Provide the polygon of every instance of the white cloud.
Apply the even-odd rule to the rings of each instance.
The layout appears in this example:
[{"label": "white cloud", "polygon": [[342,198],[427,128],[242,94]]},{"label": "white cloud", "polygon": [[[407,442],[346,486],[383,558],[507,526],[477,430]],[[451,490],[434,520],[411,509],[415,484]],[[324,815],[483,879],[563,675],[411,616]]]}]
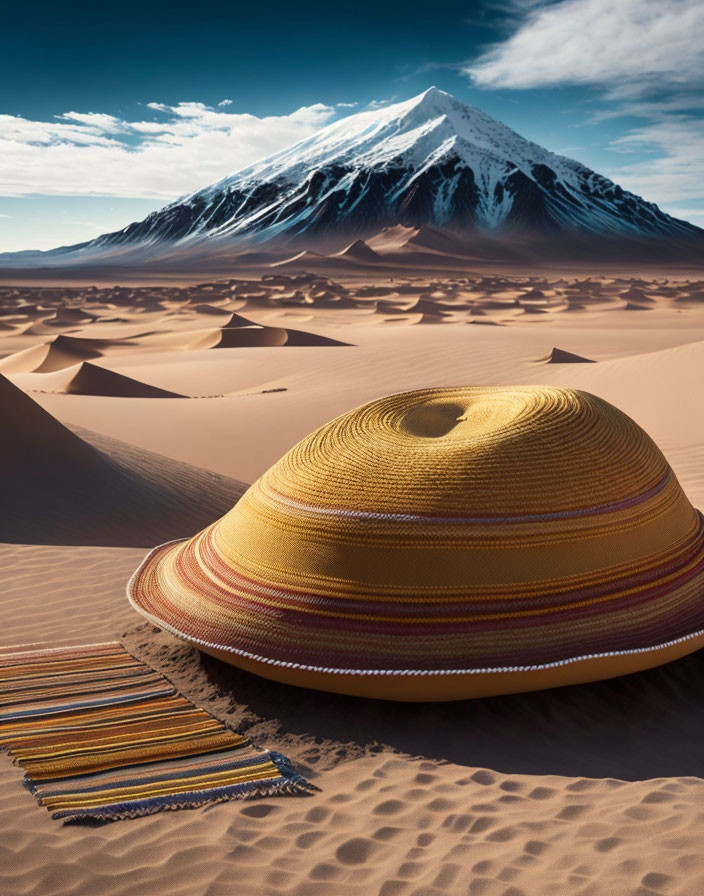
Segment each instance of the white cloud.
[{"label": "white cloud", "polygon": [[378,109],[383,108],[391,104],[394,98],[391,99],[375,100],[370,101],[367,105],[366,108],[370,110],[374,110]]},{"label": "white cloud", "polygon": [[586,122],[593,125],[626,116],[642,120],[642,126],[631,128],[609,146],[633,158],[603,172],[633,192],[660,203],[670,213],[701,222],[699,211],[676,204],[685,201],[704,204],[704,118],[704,0],[512,0],[512,7],[519,20],[515,32],[461,68],[478,87],[524,89],[578,85],[594,88],[607,105],[587,113]]},{"label": "white cloud", "polygon": [[95,128],[77,123],[59,121],[47,122],[30,120],[15,116],[0,114],[0,149],[11,151],[12,147],[6,144],[31,145],[38,146],[69,142],[78,146],[108,146],[116,143],[113,139],[98,132]]},{"label": "white cloud", "polygon": [[218,103],[218,107],[224,107],[232,105],[232,100],[230,99],[223,99]]},{"label": "white cloud", "polygon": [[183,102],[173,106],[156,102],[146,104],[155,117],[132,121],[97,112],[64,112],[48,122],[0,114],[0,195],[17,196],[34,194],[133,197],[169,199],[200,188],[312,134],[338,113],[334,107],[319,104],[303,107],[287,115],[263,117],[223,110],[223,106],[212,108],[197,102]]},{"label": "white cloud", "polygon": [[696,208],[686,207],[668,206],[665,210],[674,217],[679,219],[688,221],[704,229],[704,207]]},{"label": "white cloud", "polygon": [[704,3],[700,0],[561,0],[556,3],[530,6],[523,22],[512,36],[467,65],[464,70],[478,86],[497,88],[531,88],[564,84],[593,85],[605,88],[611,97],[643,95],[651,90],[694,88],[704,81]]},{"label": "white cloud", "polygon": [[[704,125],[701,120],[689,117],[661,116],[660,119],[628,132],[610,144],[615,149],[628,153],[637,153],[639,157],[618,167],[617,174],[620,183],[633,192],[652,198],[664,205],[704,198]],[[643,149],[646,157],[642,159]]]},{"label": "white cloud", "polygon": [[59,120],[64,120],[78,123],[85,126],[90,129],[105,133],[117,133],[124,130],[124,123],[119,119],[112,115],[101,113],[81,113],[72,111],[56,116]]}]

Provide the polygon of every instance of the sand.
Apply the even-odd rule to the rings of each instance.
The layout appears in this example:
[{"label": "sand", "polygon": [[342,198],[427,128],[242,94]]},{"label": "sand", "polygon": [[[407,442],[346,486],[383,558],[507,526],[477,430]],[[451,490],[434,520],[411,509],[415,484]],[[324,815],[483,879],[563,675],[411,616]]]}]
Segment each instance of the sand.
[{"label": "sand", "polygon": [[[128,648],[170,676],[186,695],[243,730],[260,746],[282,750],[322,791],[313,797],[226,804],[89,828],[59,825],[23,789],[18,771],[0,756],[0,894],[84,894],[301,894],[379,896],[623,894],[691,896],[703,890],[704,661],[699,653],[663,668],[618,680],[549,692],[442,706],[389,704],[305,692],[253,678],[201,655],[142,621],[123,597],[125,582],[148,548],[162,541],[191,534],[226,511],[249,483],[301,437],[336,414],[387,392],[431,385],[547,383],[574,386],[601,395],[633,416],[660,444],[693,502],[704,508],[704,392],[698,387],[704,365],[704,280],[671,277],[485,273],[472,277],[358,275],[344,280],[283,269],[265,277],[190,284],[42,288],[29,285],[0,287],[0,457],[6,477],[0,526],[0,646],[35,642],[80,643],[124,636]],[[347,252],[373,260],[374,243]]]}]

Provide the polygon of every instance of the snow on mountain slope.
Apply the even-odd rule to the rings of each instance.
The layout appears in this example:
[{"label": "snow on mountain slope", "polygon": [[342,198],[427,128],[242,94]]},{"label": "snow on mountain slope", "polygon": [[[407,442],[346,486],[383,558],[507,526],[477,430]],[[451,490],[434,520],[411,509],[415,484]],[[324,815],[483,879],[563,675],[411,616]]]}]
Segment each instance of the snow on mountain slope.
[{"label": "snow on mountain slope", "polygon": [[301,142],[204,189],[180,199],[119,232],[105,235],[76,249],[88,255],[107,250],[117,254],[139,247],[142,252],[202,251],[219,246],[254,246],[298,242],[309,248],[319,246],[341,248],[357,238],[365,239],[388,227],[431,227],[467,235],[478,231],[556,235],[562,233],[701,241],[704,232],[689,223],[671,218],[654,205],[630,193],[577,162],[555,154],[527,140],[488,115],[433,87],[422,94],[405,102],[343,118]]}]

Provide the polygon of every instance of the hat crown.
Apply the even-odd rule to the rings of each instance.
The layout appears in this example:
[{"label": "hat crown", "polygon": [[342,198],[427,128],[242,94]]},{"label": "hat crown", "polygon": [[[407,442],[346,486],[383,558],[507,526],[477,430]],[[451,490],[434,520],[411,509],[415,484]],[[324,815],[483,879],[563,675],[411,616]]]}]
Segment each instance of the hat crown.
[{"label": "hat crown", "polygon": [[510,388],[445,388],[403,393],[382,398],[342,415],[305,438],[261,478],[261,488],[306,505],[381,513],[422,514],[463,517],[508,516],[587,509],[634,498],[657,486],[671,473],[666,459],[645,432],[621,411],[594,395],[569,389],[530,386]]}]

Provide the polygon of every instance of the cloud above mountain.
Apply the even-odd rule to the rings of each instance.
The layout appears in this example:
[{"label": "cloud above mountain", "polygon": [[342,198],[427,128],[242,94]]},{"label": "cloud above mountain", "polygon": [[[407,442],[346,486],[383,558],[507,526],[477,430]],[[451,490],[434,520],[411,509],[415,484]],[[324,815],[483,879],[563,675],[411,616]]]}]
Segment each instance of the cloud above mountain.
[{"label": "cloud above mountain", "polygon": [[312,134],[337,114],[337,107],[321,104],[302,107],[287,115],[259,117],[250,114],[227,111],[227,106],[212,108],[197,102],[184,102],[174,105],[152,102],[143,107],[146,113],[138,120],[129,120],[99,112],[67,111],[48,121],[32,120],[18,116],[0,115],[0,195],[17,196],[36,194],[131,197],[146,197],[168,200],[215,180]]},{"label": "cloud above mountain", "polygon": [[[591,89],[594,97],[607,104],[590,117],[594,124],[608,118],[622,118],[630,123],[609,146],[624,154],[624,164],[609,172],[634,190],[666,204],[688,202],[676,211],[691,219],[704,224],[704,3],[700,0],[524,0],[513,0],[511,8],[515,25],[507,37],[460,67],[476,86],[487,89],[527,90],[579,86]],[[633,128],[632,119],[640,119],[643,123]]]},{"label": "cloud above mountain", "polygon": [[669,87],[680,91],[687,88],[698,89],[704,80],[704,4],[699,0],[562,0],[556,3],[516,4],[516,10],[525,10],[525,17],[519,28],[506,40],[489,49],[464,68],[477,85],[495,88],[530,88],[568,84],[594,85],[602,88],[612,97],[635,97]]}]

